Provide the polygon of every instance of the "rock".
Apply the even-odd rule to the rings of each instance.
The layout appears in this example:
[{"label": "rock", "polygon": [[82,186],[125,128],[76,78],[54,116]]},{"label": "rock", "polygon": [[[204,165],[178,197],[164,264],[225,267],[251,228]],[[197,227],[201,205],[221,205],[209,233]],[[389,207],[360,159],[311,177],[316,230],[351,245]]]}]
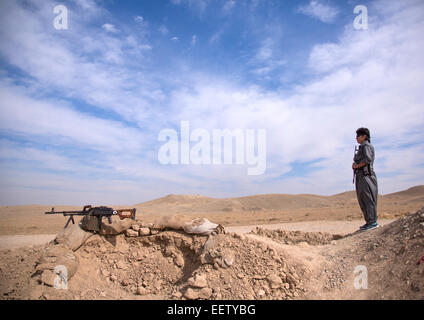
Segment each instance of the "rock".
[{"label": "rock", "polygon": [[174,259],[174,263],[179,267],[184,267],[185,262],[182,256],[183,255],[177,254]]},{"label": "rock", "polygon": [[199,298],[204,299],[209,299],[211,297],[212,293],[212,289],[211,289],[207,287],[205,287],[200,290],[198,294]]},{"label": "rock", "polygon": [[139,232],[140,236],[146,236],[151,234],[151,232],[150,228],[142,227],[144,228],[140,228]]},{"label": "rock", "polygon": [[185,293],[184,296],[186,299],[193,300],[198,299],[199,295],[198,297],[198,292],[197,292],[191,288],[188,288]]},{"label": "rock", "polygon": [[262,251],[266,252],[268,249],[268,245],[266,243],[262,243],[261,242],[260,247],[262,250]]},{"label": "rock", "polygon": [[162,286],[162,280],[158,280],[154,283],[154,287],[158,290],[160,290]]},{"label": "rock", "polygon": [[260,296],[260,297],[265,295],[265,291],[263,289],[259,289],[261,290],[258,290],[257,295]]},{"label": "rock", "polygon": [[197,288],[202,288],[207,287],[207,281],[205,276],[197,274],[193,277],[189,278],[188,281],[189,286]]},{"label": "rock", "polygon": [[80,224],[72,224],[71,226],[63,230],[58,234],[54,240],[55,244],[61,244],[66,247],[74,251],[83,245],[89,237],[91,237],[94,233],[83,230]]},{"label": "rock", "polygon": [[152,223],[148,223],[142,222],[141,225],[141,227],[146,228],[153,228],[154,226],[154,224]]},{"label": "rock", "polygon": [[44,284],[48,286],[53,287],[54,285],[55,278],[58,276],[55,274],[50,270],[45,270],[41,275],[40,281]]},{"label": "rock", "polygon": [[270,284],[271,288],[274,289],[279,288],[281,287],[283,283],[281,279],[281,278],[276,275],[270,275],[267,279]]},{"label": "rock", "polygon": [[124,286],[128,286],[129,285],[129,281],[126,279],[122,279],[121,281],[121,285]]},{"label": "rock", "polygon": [[131,229],[138,232],[140,228],[141,227],[137,224],[133,224],[131,227]]},{"label": "rock", "polygon": [[121,233],[130,228],[131,226],[134,222],[135,221],[129,218],[125,218],[122,220],[117,216],[112,216],[112,222],[110,225],[107,221],[107,219],[102,222],[102,226],[99,232],[100,234],[107,235],[116,235]]},{"label": "rock", "polygon": [[296,280],[291,274],[287,274],[286,276],[286,280],[288,284],[289,282],[290,286],[294,286],[295,285],[297,281]]},{"label": "rock", "polygon": [[139,233],[139,232],[132,229],[129,229],[125,230],[125,235],[128,237],[138,237]]},{"label": "rock", "polygon": [[226,266],[229,267],[234,263],[235,257],[234,259],[234,254],[232,250],[227,249],[222,253],[223,260]]},{"label": "rock", "polygon": [[414,281],[412,282],[411,283],[411,290],[414,292],[419,292],[420,290],[420,286],[418,282]]},{"label": "rock", "polygon": [[229,268],[234,262],[234,257],[228,257],[224,258],[225,265],[226,264]]},{"label": "rock", "polygon": [[164,256],[169,257],[174,256],[176,252],[176,248],[172,245],[167,245],[165,248],[164,252]]},{"label": "rock", "polygon": [[213,247],[215,243],[214,238],[215,237],[209,237],[205,244],[204,245],[203,250],[204,254],[206,252]]},{"label": "rock", "polygon": [[101,274],[106,277],[109,277],[110,276],[110,272],[109,271],[105,269],[101,269]]},{"label": "rock", "polygon": [[235,239],[239,239],[244,240],[244,236],[240,233],[235,232],[233,235],[233,236]]},{"label": "rock", "polygon": [[182,293],[179,291],[178,291],[174,293],[173,296],[175,299],[180,299],[182,297]]},{"label": "rock", "polygon": [[152,235],[154,235],[158,234],[160,230],[156,229],[150,229],[151,236]]},{"label": "rock", "polygon": [[126,265],[125,261],[121,260],[116,263],[116,267],[119,269],[127,269],[127,265]]},{"label": "rock", "polygon": [[139,286],[136,291],[136,294],[139,295],[147,295],[148,293],[147,289],[142,286]]}]

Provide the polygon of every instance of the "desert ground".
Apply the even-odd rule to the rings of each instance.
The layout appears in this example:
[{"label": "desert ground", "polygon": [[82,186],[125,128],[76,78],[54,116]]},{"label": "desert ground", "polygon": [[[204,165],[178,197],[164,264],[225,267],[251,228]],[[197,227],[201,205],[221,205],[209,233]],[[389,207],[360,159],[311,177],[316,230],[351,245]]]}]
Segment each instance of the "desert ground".
[{"label": "desert ground", "polygon": [[[44,215],[52,206],[0,206],[0,299],[253,299],[424,299],[424,263],[417,262],[424,256],[424,186],[417,186],[404,191],[378,196],[379,228],[361,233],[355,232],[363,222],[354,191],[329,196],[273,194],[223,199],[210,198],[198,195],[172,195],[131,206],[112,206],[116,208],[136,207],[137,218],[129,230],[115,236],[92,235],[79,247],[67,252],[76,261],[75,270],[66,290],[55,289],[42,274],[38,274],[40,261],[46,261],[46,250],[55,244],[56,235],[62,231],[67,218],[60,215]],[[226,232],[210,236],[188,234],[179,226],[196,218],[205,218],[224,227]],[[358,266],[365,266],[367,273],[367,289],[357,287],[359,273],[355,271]],[[82,207],[55,206],[55,210],[78,210]],[[173,219],[181,224],[165,225],[160,224]],[[141,229],[149,230],[141,237]]]}]

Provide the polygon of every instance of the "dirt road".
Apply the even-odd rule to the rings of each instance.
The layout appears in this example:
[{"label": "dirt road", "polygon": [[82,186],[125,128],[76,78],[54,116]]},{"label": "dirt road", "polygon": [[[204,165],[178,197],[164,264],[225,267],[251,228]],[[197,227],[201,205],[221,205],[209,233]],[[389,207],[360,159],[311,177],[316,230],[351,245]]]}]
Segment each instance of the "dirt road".
[{"label": "dirt road", "polygon": [[0,249],[11,249],[15,248],[26,247],[34,245],[41,245],[46,244],[55,238],[56,235],[42,234],[37,235],[16,235],[0,236]]}]

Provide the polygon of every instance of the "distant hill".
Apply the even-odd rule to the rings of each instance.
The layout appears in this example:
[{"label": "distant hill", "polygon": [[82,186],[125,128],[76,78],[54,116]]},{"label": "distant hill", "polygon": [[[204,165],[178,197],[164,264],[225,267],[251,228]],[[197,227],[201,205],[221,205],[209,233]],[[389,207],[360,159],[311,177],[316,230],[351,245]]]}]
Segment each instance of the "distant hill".
[{"label": "distant hill", "polygon": [[406,190],[389,194],[383,196],[386,198],[393,198],[398,197],[405,198],[409,198],[424,197],[424,185],[420,185],[418,186],[412,187]]},{"label": "distant hill", "polygon": [[[268,194],[231,198],[215,198],[198,195],[177,195],[173,194],[157,199],[137,204],[136,207],[147,213],[156,214],[181,213],[190,214],[190,213],[247,212],[274,211],[280,211],[304,209],[312,209],[327,208],[341,206],[357,206],[356,191],[349,191],[329,196],[325,196],[309,194]],[[412,202],[421,201],[424,203],[424,186],[421,185],[398,192],[380,196],[381,201],[390,201]]]}]

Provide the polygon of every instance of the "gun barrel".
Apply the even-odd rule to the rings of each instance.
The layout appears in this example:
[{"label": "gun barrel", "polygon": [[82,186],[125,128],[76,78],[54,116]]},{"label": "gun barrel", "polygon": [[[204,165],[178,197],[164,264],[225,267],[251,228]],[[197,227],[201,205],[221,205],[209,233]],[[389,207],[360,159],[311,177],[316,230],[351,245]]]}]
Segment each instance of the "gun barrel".
[{"label": "gun barrel", "polygon": [[45,212],[45,214],[61,214],[66,215],[73,214],[71,215],[87,214],[82,211],[54,211],[54,208],[51,209],[53,210]]},{"label": "gun barrel", "polygon": [[55,211],[53,206],[52,211],[45,212],[45,214],[63,214],[64,216],[71,215],[85,215],[91,210],[92,206],[91,205],[87,205],[83,207],[83,210],[67,211]]}]

